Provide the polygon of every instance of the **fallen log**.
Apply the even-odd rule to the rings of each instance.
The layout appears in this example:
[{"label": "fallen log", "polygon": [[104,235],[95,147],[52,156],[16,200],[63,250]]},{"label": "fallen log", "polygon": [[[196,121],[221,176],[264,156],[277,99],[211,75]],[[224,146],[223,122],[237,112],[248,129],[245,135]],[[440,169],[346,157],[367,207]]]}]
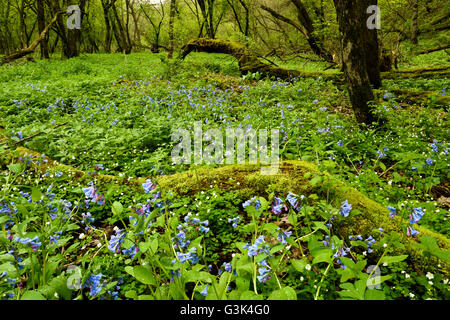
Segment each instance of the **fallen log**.
[{"label": "fallen log", "polygon": [[[428,105],[433,104],[439,106],[443,106],[447,109],[450,104],[450,96],[443,95],[436,91],[412,90],[393,89],[388,91],[395,95],[395,100],[399,102],[403,102],[408,104],[423,105]],[[375,90],[375,92],[378,97],[382,97],[385,93],[384,90]]]},{"label": "fallen log", "polygon": [[[306,78],[321,78],[324,80],[330,80],[337,84],[343,84],[344,80],[343,73],[339,72],[330,73],[324,72],[314,72],[286,69],[264,63],[246,47],[242,44],[226,40],[219,40],[202,38],[198,38],[190,41],[183,46],[180,53],[179,58],[183,59],[189,54],[194,51],[200,52],[217,53],[221,53],[231,55],[238,61],[239,69],[242,74],[253,73],[259,72],[265,76],[279,78],[285,80],[290,80],[297,77]],[[426,68],[407,70],[400,70],[385,72],[381,72],[381,79],[423,78],[444,77],[450,77],[450,66]]]},{"label": "fallen log", "polygon": [[419,55],[426,54],[438,51],[445,50],[450,48],[450,44],[443,46],[439,46],[435,47],[425,50],[418,51],[413,54],[415,55]]},{"label": "fallen log", "polygon": [[[235,190],[240,198],[245,199],[255,196],[267,196],[267,186],[270,186],[276,195],[283,197],[289,192],[307,195],[311,193],[326,197],[320,190],[322,185],[312,187],[310,181],[315,176],[321,176],[324,180],[329,182],[327,188],[334,197],[334,201],[337,206],[346,199],[353,206],[352,210],[357,210],[361,212],[339,224],[334,225],[335,229],[343,238],[356,234],[367,236],[375,229],[383,228],[386,235],[392,232],[403,232],[401,226],[410,223],[406,219],[396,216],[391,219],[387,208],[368,198],[360,192],[327,173],[319,171],[316,164],[304,161],[292,160],[291,161],[281,161],[278,173],[271,175],[261,175],[261,165],[226,165],[215,169],[203,168],[170,175],[158,176],[154,179],[162,193],[173,192],[182,196],[195,194],[201,191],[209,189],[211,184],[215,184],[223,190]],[[98,181],[125,184],[140,189],[147,178],[142,177],[130,178],[99,174],[92,175],[68,165],[64,165],[46,157],[48,161],[40,164],[32,164],[32,168],[46,172],[50,169],[64,171],[80,182],[92,181],[93,175]],[[395,254],[409,254],[408,260],[413,263],[423,272],[439,269],[447,273],[450,271],[450,262],[426,258],[421,249],[416,246],[418,240],[414,237],[403,237],[398,240],[405,246],[395,250]],[[434,238],[441,249],[450,250],[450,240],[444,235],[419,225],[415,227],[421,236],[430,236]],[[42,154],[23,147],[18,147],[14,155],[10,154],[9,159],[16,158],[25,154],[32,154],[37,158],[41,158]],[[310,177],[306,178],[306,173],[310,173]]]},{"label": "fallen log", "polygon": [[21,58],[29,54],[33,53],[36,48],[39,44],[45,37],[49,30],[56,21],[58,17],[61,13],[62,14],[66,13],[62,11],[55,14],[55,15],[47,27],[43,30],[38,38],[32,42],[30,46],[19,51],[13,53],[7,56],[4,56],[0,62],[0,66]]}]

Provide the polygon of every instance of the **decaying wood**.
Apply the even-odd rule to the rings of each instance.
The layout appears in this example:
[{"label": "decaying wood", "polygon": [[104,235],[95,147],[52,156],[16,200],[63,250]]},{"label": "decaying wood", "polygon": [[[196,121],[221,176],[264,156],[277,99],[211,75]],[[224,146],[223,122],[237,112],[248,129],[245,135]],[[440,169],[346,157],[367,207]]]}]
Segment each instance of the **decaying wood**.
[{"label": "decaying wood", "polygon": [[3,57],[0,63],[0,66],[21,58],[29,54],[33,53],[36,48],[39,44],[45,37],[49,30],[53,25],[56,21],[59,15],[66,13],[64,12],[58,12],[53,18],[51,21],[41,33],[39,37],[31,43],[31,45],[19,51],[13,53],[7,56]]},{"label": "decaying wood", "polygon": [[[190,53],[194,51],[203,52],[228,54],[234,57],[238,62],[240,71],[244,74],[249,72],[253,73],[258,72],[266,76],[288,80],[296,77],[313,78],[321,78],[325,80],[330,80],[338,84],[343,83],[343,73],[339,72],[332,73],[320,72],[313,72],[280,68],[275,66],[264,63],[244,45],[235,42],[224,40],[218,40],[202,38],[198,38],[190,41],[182,47],[179,57],[183,59]],[[450,77],[450,66],[439,67],[423,68],[408,70],[399,70],[387,72],[381,72],[381,79],[423,78],[446,77]]]}]

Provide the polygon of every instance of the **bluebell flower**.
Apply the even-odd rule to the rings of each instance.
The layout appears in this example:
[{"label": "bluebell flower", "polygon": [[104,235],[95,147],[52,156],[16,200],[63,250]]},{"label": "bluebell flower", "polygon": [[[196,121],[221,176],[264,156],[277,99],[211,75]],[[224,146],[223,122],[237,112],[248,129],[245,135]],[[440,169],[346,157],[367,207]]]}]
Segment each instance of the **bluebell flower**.
[{"label": "bluebell flower", "polygon": [[413,208],[413,213],[409,215],[410,219],[410,224],[416,223],[420,221],[420,220],[423,216],[425,213],[423,212],[421,207],[417,207],[419,208]]},{"label": "bluebell flower", "polygon": [[427,165],[431,166],[433,163],[433,159],[429,158],[428,159],[427,157],[425,161]]},{"label": "bluebell flower", "polygon": [[85,288],[89,288],[90,290],[89,294],[90,294],[91,297],[96,297],[99,293],[101,290],[103,285],[100,281],[103,275],[100,273],[96,275],[93,274],[89,277],[84,286]]},{"label": "bluebell flower", "polygon": [[394,217],[396,214],[396,208],[391,206],[388,206],[387,209],[389,210],[389,214],[391,218],[395,218]]},{"label": "bluebell flower", "polygon": [[274,200],[272,204],[272,212],[275,214],[279,214],[281,213],[283,208],[286,210],[287,210],[286,206],[284,205],[282,200],[280,198],[276,197],[274,197]]},{"label": "bluebell flower", "polygon": [[153,184],[150,179],[147,179],[145,184],[144,182],[142,185],[142,186],[144,190],[146,193],[150,193],[150,191],[151,191],[157,186]]},{"label": "bluebell flower", "polygon": [[340,208],[339,212],[341,216],[348,217],[349,214],[352,208],[352,205],[348,203],[348,200],[345,200],[342,204]]},{"label": "bluebell flower", "polygon": [[228,218],[228,223],[232,223],[233,228],[236,228],[238,224],[238,223],[241,219],[240,216],[238,216],[234,218]]},{"label": "bluebell flower", "polygon": [[[298,202],[297,195],[294,194],[290,192],[289,193],[286,198],[286,199],[296,211],[299,211],[301,207],[301,206]],[[300,197],[303,198],[303,196]]]},{"label": "bluebell flower", "polygon": [[290,237],[292,234],[292,232],[290,231],[284,232],[284,231],[280,229],[280,230],[277,237],[278,240],[281,241],[282,244],[287,244],[287,243],[286,239]]},{"label": "bluebell flower", "polygon": [[269,272],[270,274],[270,270],[264,267],[258,269],[259,276],[257,276],[258,281],[262,283],[265,283],[269,278],[270,280]]},{"label": "bluebell flower", "polygon": [[126,236],[126,233],[119,229],[120,230],[116,230],[116,235],[112,235],[108,245],[108,248],[111,252],[116,253],[120,253],[120,248]]},{"label": "bluebell flower", "polygon": [[408,237],[417,235],[418,233],[419,235],[419,231],[415,230],[412,226],[408,226],[407,229],[406,233]]},{"label": "bluebell flower", "polygon": [[209,284],[207,284],[205,288],[200,292],[201,295],[206,297],[208,295],[207,291]]},{"label": "bluebell flower", "polygon": [[242,206],[243,206],[244,209],[248,206],[253,204],[255,209],[258,210],[261,206],[261,205],[260,201],[256,199],[256,196],[244,202]]}]

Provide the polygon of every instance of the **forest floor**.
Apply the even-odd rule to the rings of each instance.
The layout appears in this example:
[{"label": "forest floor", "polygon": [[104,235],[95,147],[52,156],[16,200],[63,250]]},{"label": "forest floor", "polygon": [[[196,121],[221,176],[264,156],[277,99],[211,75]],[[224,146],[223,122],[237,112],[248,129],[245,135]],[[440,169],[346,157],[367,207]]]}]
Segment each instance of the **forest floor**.
[{"label": "forest floor", "polygon": [[[375,103],[376,110],[386,119],[384,127],[361,129],[355,121],[345,90],[324,79],[293,79],[289,82],[272,79],[260,79],[258,74],[240,75],[236,60],[226,55],[193,53],[184,60],[167,61],[165,54],[135,53],[128,55],[91,54],[64,61],[56,59],[0,67],[0,158],[2,186],[0,200],[0,295],[5,299],[334,299],[448,299],[450,191],[448,165],[449,144],[447,107],[435,102],[448,94],[449,78],[385,80]],[[176,143],[170,137],[178,128],[193,132],[195,121],[201,121],[203,132],[216,127],[223,133],[228,128],[280,130],[280,158],[285,162],[275,177],[263,176],[247,165],[234,165],[232,171],[221,165],[174,164],[170,155]],[[400,65],[401,69],[450,65],[448,55],[441,51],[409,59]],[[275,61],[282,67],[310,71],[324,71],[327,65],[293,58],[287,61]],[[399,89],[432,91],[426,101],[403,101],[392,92]],[[369,265],[376,265],[381,275],[376,288],[366,285],[373,274]]]}]

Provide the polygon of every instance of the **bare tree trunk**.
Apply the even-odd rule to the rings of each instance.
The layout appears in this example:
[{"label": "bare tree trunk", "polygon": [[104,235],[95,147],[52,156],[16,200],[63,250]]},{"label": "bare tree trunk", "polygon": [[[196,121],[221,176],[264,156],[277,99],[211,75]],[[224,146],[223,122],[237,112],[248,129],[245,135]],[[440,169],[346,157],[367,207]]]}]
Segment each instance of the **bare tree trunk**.
[{"label": "bare tree trunk", "polygon": [[174,48],[174,23],[176,11],[176,0],[171,0],[170,4],[169,23],[169,35],[168,58],[172,60]]},{"label": "bare tree trunk", "polygon": [[[37,0],[37,17],[39,33],[43,32],[45,28],[45,9],[43,0]],[[40,43],[41,53],[41,59],[49,59],[49,51],[47,37],[44,37]]]},{"label": "bare tree trunk", "polygon": [[342,57],[344,73],[348,91],[354,113],[357,121],[361,123],[370,124],[378,119],[373,113],[371,108],[369,102],[374,100],[374,95],[371,88],[367,68],[368,62],[366,59],[365,41],[364,37],[368,33],[360,31],[367,28],[366,19],[367,1],[355,0],[334,0],[342,43]]},{"label": "bare tree trunk", "polygon": [[419,0],[413,0],[413,12],[411,30],[411,42],[413,45],[417,45],[418,43],[418,14],[419,4]]},{"label": "bare tree trunk", "polygon": [[105,32],[104,49],[106,53],[111,53],[111,44],[112,40],[111,27],[111,22],[109,17],[110,1],[108,0],[103,0],[101,1],[102,5],[104,18],[105,24]]},{"label": "bare tree trunk", "polygon": [[118,35],[121,43],[121,47],[122,47],[124,53],[127,54],[131,53],[132,47],[131,49],[131,45],[128,41],[127,31],[125,30],[120,17],[119,18],[115,4],[113,3],[111,7],[117,24],[117,28],[118,28],[116,36]]},{"label": "bare tree trunk", "polygon": [[[378,38],[378,33],[376,28],[371,30],[364,24],[363,30],[367,32],[367,33],[364,39],[364,45],[367,71],[370,82],[375,89],[381,88],[380,61],[380,52]],[[378,0],[360,0],[361,3],[364,4],[365,10],[371,5],[378,5]],[[367,14],[366,17],[366,21],[367,21]]]}]

